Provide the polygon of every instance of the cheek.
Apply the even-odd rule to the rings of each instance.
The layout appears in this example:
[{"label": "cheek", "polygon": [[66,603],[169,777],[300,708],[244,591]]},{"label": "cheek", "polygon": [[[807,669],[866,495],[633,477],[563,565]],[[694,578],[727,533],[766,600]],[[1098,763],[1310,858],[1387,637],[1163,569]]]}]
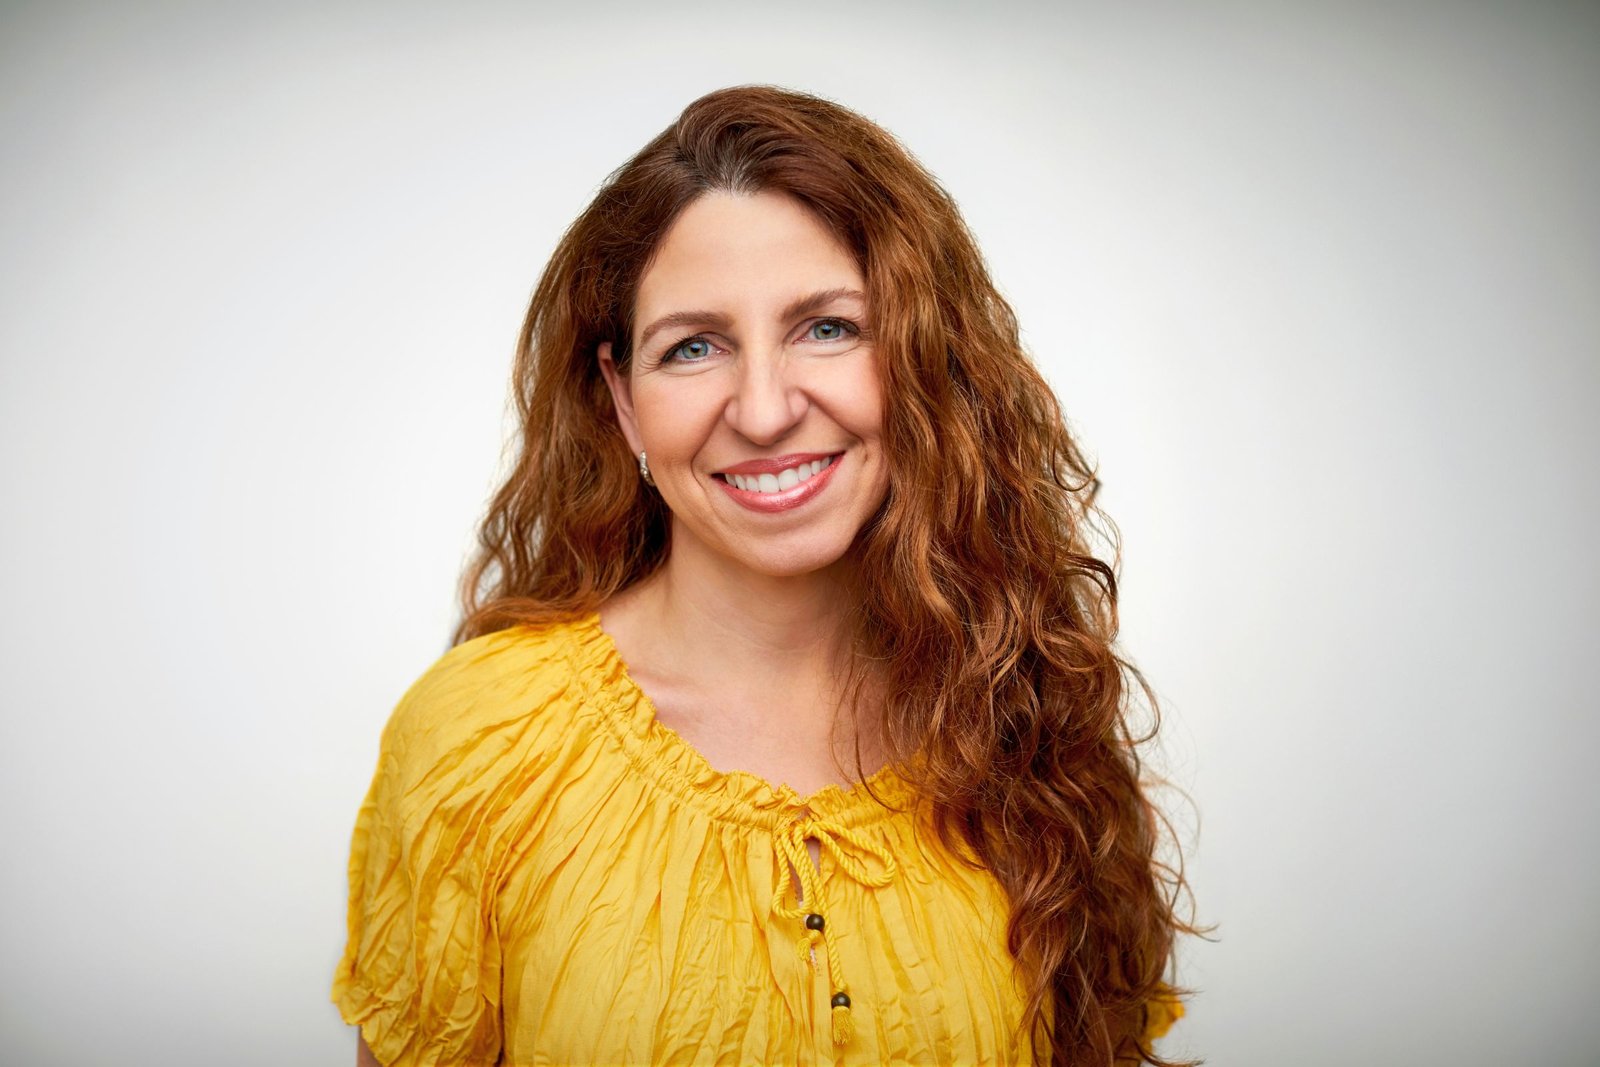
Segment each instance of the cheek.
[{"label": "cheek", "polygon": [[884,408],[882,387],[875,362],[869,353],[861,353],[862,358],[830,367],[829,372],[813,380],[813,398],[840,427],[863,441],[875,441],[881,438]]},{"label": "cheek", "polygon": [[723,404],[720,394],[711,382],[699,383],[690,378],[668,381],[655,380],[637,384],[634,390],[634,409],[639,432],[652,459],[659,456],[662,463],[687,460],[697,453],[720,417]]},{"label": "cheek", "polygon": [[842,399],[844,404],[839,408],[841,420],[846,420],[845,425],[860,439],[876,442],[881,439],[883,428],[883,398],[880,385],[875,377],[862,376],[853,383],[853,387]]}]

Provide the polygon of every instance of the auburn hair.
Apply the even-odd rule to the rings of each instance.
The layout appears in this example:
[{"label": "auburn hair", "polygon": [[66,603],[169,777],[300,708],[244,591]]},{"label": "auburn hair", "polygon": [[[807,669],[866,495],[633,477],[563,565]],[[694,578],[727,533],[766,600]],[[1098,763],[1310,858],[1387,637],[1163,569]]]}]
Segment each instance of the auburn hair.
[{"label": "auburn hair", "polygon": [[1115,548],[1115,531],[1094,507],[1095,478],[1065,424],[1056,399],[1020,345],[1017,327],[950,195],[887,131],[843,107],[810,95],[760,86],[723,89],[702,97],[610,178],[562,238],[535,290],[519,340],[512,380],[521,437],[509,475],[492,500],[465,578],[458,641],[518,624],[579,617],[655,570],[669,553],[669,514],[660,496],[643,485],[599,371],[596,348],[609,340],[620,369],[628,366],[636,289],[657,245],[682,209],[707,192],[788,194],[812,211],[856,256],[866,281],[874,347],[886,397],[882,435],[890,471],[888,497],[854,544],[861,593],[852,622],[855,651],[881,681],[884,740],[891,760],[926,799],[943,845],[993,873],[1010,901],[1008,943],[1026,990],[1025,1018],[1040,1059],[1080,1067],[1128,1061],[1163,1064],[1141,1037],[1151,1001],[1176,995],[1165,982],[1177,934],[1193,930],[1176,912],[1185,884],[1179,865],[1162,861],[1165,821],[1146,793],[1136,746],[1150,737],[1130,726],[1139,692],[1155,712],[1148,685],[1112,647],[1118,627],[1116,569],[1091,549],[1097,538]]}]

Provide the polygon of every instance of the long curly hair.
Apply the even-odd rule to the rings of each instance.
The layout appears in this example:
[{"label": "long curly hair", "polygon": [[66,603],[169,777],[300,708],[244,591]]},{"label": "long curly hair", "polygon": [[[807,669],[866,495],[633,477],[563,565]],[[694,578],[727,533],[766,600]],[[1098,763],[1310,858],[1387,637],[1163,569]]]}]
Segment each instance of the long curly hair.
[{"label": "long curly hair", "polygon": [[993,873],[1010,901],[1008,944],[1023,979],[1027,1025],[1042,1060],[1081,1067],[1127,1061],[1164,1064],[1141,1038],[1151,1002],[1176,995],[1165,980],[1177,934],[1192,931],[1176,907],[1186,888],[1180,865],[1163,861],[1166,823],[1146,794],[1137,747],[1154,733],[1131,727],[1135,707],[1156,708],[1143,677],[1112,648],[1118,627],[1114,529],[1094,507],[1095,476],[1068,431],[1054,396],[1021,347],[1014,313],[996,289],[951,196],[886,131],[849,110],[810,95],[767,87],[738,87],[705,95],[612,176],[562,238],[534,293],[519,342],[512,385],[522,433],[513,466],[491,503],[465,580],[458,641],[518,624],[582,616],[658,568],[669,552],[669,516],[659,495],[644,489],[598,369],[596,346],[608,340],[620,369],[627,368],[635,292],[656,245],[684,207],[709,191],[785,193],[808,207],[857,257],[865,278],[886,407],[882,434],[890,467],[889,494],[854,546],[862,595],[852,622],[855,651],[881,681],[884,740],[891,760],[928,801],[943,845]]}]

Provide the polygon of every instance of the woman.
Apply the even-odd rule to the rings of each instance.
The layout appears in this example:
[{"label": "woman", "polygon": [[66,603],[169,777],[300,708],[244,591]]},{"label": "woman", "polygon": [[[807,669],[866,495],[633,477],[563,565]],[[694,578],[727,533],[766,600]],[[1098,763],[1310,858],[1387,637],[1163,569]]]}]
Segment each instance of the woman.
[{"label": "woman", "polygon": [[736,88],[704,96],[611,179],[562,240],[531,302],[514,371],[522,433],[519,460],[492,504],[467,581],[459,643],[406,694],[385,731],[379,770],[357,826],[351,861],[350,939],[333,990],[345,1020],[362,1025],[361,1063],[1160,1063],[1149,1044],[1182,1009],[1162,981],[1181,922],[1172,907],[1182,879],[1155,858],[1159,817],[1144,795],[1125,713],[1127,668],[1110,647],[1116,626],[1114,574],[1086,545],[1092,479],[948,195],[881,129],[835,104],[774,88]]}]

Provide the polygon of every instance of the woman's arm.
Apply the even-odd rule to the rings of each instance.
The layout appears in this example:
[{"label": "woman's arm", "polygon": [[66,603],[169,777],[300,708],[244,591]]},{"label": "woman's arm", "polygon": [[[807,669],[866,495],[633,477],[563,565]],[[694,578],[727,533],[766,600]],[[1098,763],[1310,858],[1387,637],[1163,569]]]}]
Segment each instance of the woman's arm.
[{"label": "woman's arm", "polygon": [[383,1067],[375,1057],[358,1031],[358,1045],[356,1067]]}]

